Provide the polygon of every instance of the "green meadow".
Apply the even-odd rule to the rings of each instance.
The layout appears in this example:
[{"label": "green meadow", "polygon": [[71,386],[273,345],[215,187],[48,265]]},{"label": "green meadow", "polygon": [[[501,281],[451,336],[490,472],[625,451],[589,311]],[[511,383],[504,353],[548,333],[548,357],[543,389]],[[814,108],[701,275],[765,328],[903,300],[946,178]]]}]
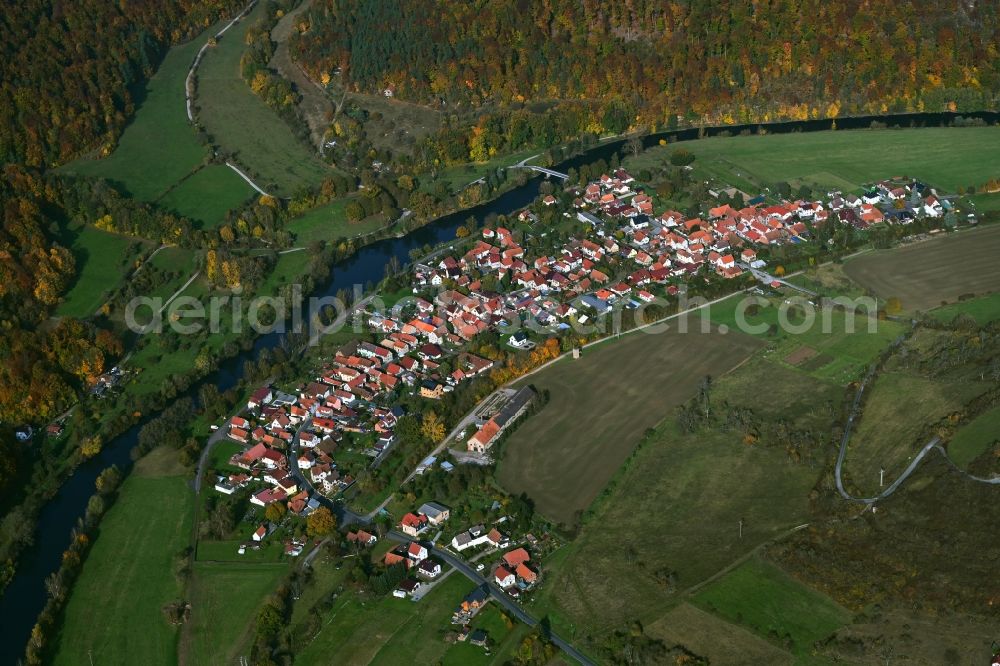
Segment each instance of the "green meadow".
[{"label": "green meadow", "polygon": [[995,407],[980,415],[958,430],[947,445],[948,454],[954,463],[961,468],[966,468],[970,463],[987,450],[1000,439],[1000,407]]},{"label": "green meadow", "polygon": [[63,241],[71,251],[76,261],[77,276],[73,285],[63,297],[63,302],[56,310],[57,315],[82,318],[93,315],[101,306],[127,273],[132,269],[137,258],[137,247],[153,248],[149,242],[99,230],[89,225],[65,231]]},{"label": "green meadow", "polygon": [[225,150],[234,154],[240,165],[245,167],[263,189],[280,196],[290,196],[300,187],[318,185],[330,170],[313,151],[297,139],[288,125],[258,98],[240,76],[240,62],[245,46],[244,38],[249,27],[263,16],[266,5],[260,2],[249,16],[233,27],[220,39],[217,46],[207,51],[198,70],[197,117],[213,140]]},{"label": "green meadow", "polygon": [[154,201],[205,161],[209,148],[199,142],[187,119],[184,98],[185,79],[191,62],[210,30],[202,35],[188,43],[170,49],[154,76],[148,82],[145,96],[141,100],[134,118],[122,135],[112,154],[102,159],[81,159],[63,167],[66,172],[112,181],[135,198],[146,201]]},{"label": "green meadow", "polygon": [[190,537],[193,499],[184,470],[176,465],[176,451],[163,449],[155,451],[140,462],[121,488],[118,499],[101,522],[99,535],[85,561],[80,577],[74,584],[57,639],[52,663],[71,665],[86,663],[85,654],[96,664],[140,663],[149,665],[177,663],[177,629],[166,621],[161,607],[184,597],[181,581],[175,574],[175,558],[186,546]]},{"label": "green meadow", "polygon": [[203,167],[181,182],[157,201],[158,205],[179,215],[189,218],[201,228],[213,228],[224,224],[226,212],[236,208],[256,193],[240,176],[227,166],[219,164],[211,164]]},{"label": "green meadow", "polygon": [[693,175],[696,179],[713,179],[739,188],[754,196],[778,181],[786,181],[795,186],[805,184],[823,191],[829,188],[853,191],[870,182],[897,176],[913,177],[950,192],[982,182],[991,174],[1000,145],[1000,128],[993,127],[973,128],[927,128],[900,130],[857,130],[707,138],[651,148],[639,156],[626,158],[625,165],[637,169],[660,166],[673,150],[682,148],[696,154]]},{"label": "green meadow", "polygon": [[851,613],[823,595],[803,585],[772,564],[753,558],[697,593],[694,598],[695,605],[714,613],[731,622],[745,626],[761,636],[789,650],[798,657],[808,656],[814,643],[832,634],[851,620]]}]

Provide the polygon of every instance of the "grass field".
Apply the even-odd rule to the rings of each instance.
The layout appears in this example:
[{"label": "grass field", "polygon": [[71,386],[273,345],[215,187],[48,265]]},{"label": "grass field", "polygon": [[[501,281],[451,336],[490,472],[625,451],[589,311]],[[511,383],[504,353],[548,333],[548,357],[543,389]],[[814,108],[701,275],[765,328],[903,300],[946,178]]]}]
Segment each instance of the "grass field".
[{"label": "grass field", "polygon": [[63,297],[64,301],[56,310],[58,316],[86,317],[94,314],[133,266],[137,254],[130,250],[134,243],[152,249],[149,242],[102,231],[90,226],[85,226],[78,229],[65,231],[63,241],[72,252],[76,262],[77,276],[73,285]]},{"label": "grass field", "polygon": [[[810,312],[794,316],[781,298],[762,298],[743,304],[743,296],[737,295],[703,310],[714,323],[756,335],[769,344],[765,356],[785,365],[797,368],[818,378],[845,384],[859,377],[867,366],[905,327],[897,322],[869,317],[867,310],[861,309],[852,315],[838,310],[824,311],[802,303]],[[756,314],[751,315],[747,304],[758,303]]]},{"label": "grass field", "polygon": [[775,666],[787,666],[795,661],[790,653],[770,643],[748,630],[724,620],[689,603],[683,603],[664,615],[654,623],[645,627],[645,634],[671,644],[681,644],[696,654],[707,658],[713,664],[740,664],[748,666],[755,664],[767,664]]},{"label": "grass field", "polygon": [[244,643],[251,638],[253,620],[266,597],[275,591],[279,582],[288,571],[286,564],[251,563],[235,564],[195,563],[188,593],[191,606],[191,618],[184,628],[179,649],[184,663],[197,664],[223,664],[236,663],[239,655],[249,653],[240,651]]},{"label": "grass field", "polygon": [[188,43],[170,49],[157,71],[147,84],[146,95],[141,101],[135,116],[122,135],[114,152],[108,158],[78,160],[64,167],[65,171],[86,176],[105,178],[116,183],[134,197],[147,201],[153,201],[194,170],[208,156],[208,148],[199,142],[186,117],[184,98],[184,83],[190,63],[210,32],[210,30]]},{"label": "grass field", "polygon": [[967,300],[935,309],[930,313],[936,318],[942,321],[950,322],[961,313],[971,316],[978,324],[982,325],[1000,319],[1000,293],[994,293],[984,296]]},{"label": "grass field", "polygon": [[961,468],[965,468],[975,459],[990,448],[1000,437],[1000,407],[995,407],[979,416],[958,430],[952,438],[947,447],[949,456],[955,464]]},{"label": "grass field", "polygon": [[874,292],[881,298],[899,298],[904,311],[926,311],[970,293],[979,294],[1000,290],[1000,271],[996,270],[995,258],[1000,249],[1000,226],[987,226],[885,251],[868,253],[852,259],[844,264],[844,271],[851,279]]},{"label": "grass field", "polygon": [[762,636],[802,657],[810,655],[814,643],[832,634],[851,619],[851,614],[828,598],[799,583],[775,566],[757,559],[752,559],[697,593],[694,598],[695,604],[730,621],[747,627]]},{"label": "grass field", "polygon": [[[993,127],[980,128],[934,128],[872,131],[868,130],[821,132],[705,139],[677,144],[696,155],[693,177],[703,180],[714,179],[721,183],[737,187],[752,195],[779,181],[787,181],[795,187],[803,183],[822,191],[832,188],[847,191],[857,190],[862,184],[895,176],[910,176],[950,192],[985,180],[993,175],[991,169],[996,151],[1000,148],[1000,129]],[[630,168],[658,167],[677,146],[653,147],[637,157],[629,157],[623,162]]]},{"label": "grass field", "polygon": [[157,201],[158,205],[179,215],[189,218],[201,228],[213,228],[222,225],[229,210],[236,208],[255,193],[245,181],[231,169],[222,164],[210,164],[200,169],[175,187]]},{"label": "grass field", "polygon": [[119,499],[102,521],[99,535],[73,588],[59,635],[53,664],[81,664],[82,655],[90,655],[94,663],[177,664],[176,642],[177,630],[166,622],[161,609],[167,603],[182,599],[181,583],[174,575],[174,557],[187,545],[190,535],[193,498],[182,470],[176,468],[176,451],[156,450],[138,464],[121,489]]},{"label": "grass field", "polygon": [[303,215],[290,221],[287,228],[294,234],[298,245],[305,245],[315,240],[324,240],[331,241],[341,238],[349,238],[373,232],[384,227],[388,222],[380,215],[375,215],[353,224],[346,218],[345,209],[349,199],[339,199],[330,203],[317,207]]},{"label": "grass field", "polygon": [[[821,471],[810,464],[793,462],[782,447],[769,446],[763,439],[756,445],[745,444],[740,433],[711,428],[682,434],[672,417],[643,443],[593,507],[576,539],[545,566],[546,581],[535,611],[552,615],[555,626],[574,636],[590,635],[637,619],[651,625],[680,600],[677,592],[693,587],[767,541],[809,519],[809,493]],[[713,405],[730,404],[752,409],[760,419],[786,419],[793,428],[825,430],[832,420],[831,407],[842,396],[841,388],[757,356],[731,374],[716,379],[712,393]],[[742,539],[739,535],[740,519],[744,521]],[[657,414],[671,413],[662,407]]]},{"label": "grass field", "polygon": [[526,627],[516,624],[509,630],[492,603],[472,621],[472,627],[486,629],[494,647],[490,657],[482,649],[466,644],[451,645],[445,641],[445,635],[456,630],[450,623],[451,614],[465,595],[472,590],[473,584],[461,574],[452,573],[418,603],[388,596],[362,601],[355,593],[347,593],[337,599],[317,635],[300,646],[296,653],[296,663],[306,665],[342,664],[346,665],[424,663],[463,664],[503,664],[502,655],[509,653],[526,631]]},{"label": "grass field", "polygon": [[526,492],[534,500],[539,511],[551,519],[568,525],[577,521],[578,513],[587,508],[633,449],[643,431],[659,422],[670,408],[690,398],[705,375],[719,376],[740,362],[759,346],[748,336],[702,333],[696,328],[687,333],[668,332],[660,334],[636,333],[586,349],[579,361],[566,358],[520,382],[551,393],[550,401],[512,434],[504,449],[497,476],[506,489],[514,493]]},{"label": "grass field", "polygon": [[225,34],[216,47],[207,52],[198,70],[199,78],[197,100],[198,118],[206,130],[223,149],[234,154],[238,161],[265,190],[280,196],[291,196],[299,187],[318,185],[330,169],[307,147],[297,139],[286,123],[267,107],[263,100],[256,96],[240,76],[239,67],[248,28],[262,16],[266,6],[261,2],[249,15]]},{"label": "grass field", "polygon": [[924,446],[929,438],[921,435],[925,429],[951,413],[960,410],[965,403],[986,389],[986,384],[967,381],[951,381],[940,378],[931,379],[901,370],[882,371],[871,387],[858,424],[851,438],[843,469],[845,481],[850,481],[863,492],[873,494],[879,489],[879,470],[884,468],[886,481],[895,479],[905,468],[912,456]]}]

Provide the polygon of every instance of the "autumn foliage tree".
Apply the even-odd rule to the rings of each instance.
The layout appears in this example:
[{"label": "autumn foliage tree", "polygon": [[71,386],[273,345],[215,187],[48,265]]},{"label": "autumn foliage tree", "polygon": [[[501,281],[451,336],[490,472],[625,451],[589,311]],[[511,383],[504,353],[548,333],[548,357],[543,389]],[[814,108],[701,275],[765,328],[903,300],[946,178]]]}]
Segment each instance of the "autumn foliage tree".
[{"label": "autumn foliage tree", "polygon": [[320,507],[308,516],[307,521],[307,532],[310,537],[322,537],[331,534],[336,528],[336,521],[331,511],[326,507]]}]

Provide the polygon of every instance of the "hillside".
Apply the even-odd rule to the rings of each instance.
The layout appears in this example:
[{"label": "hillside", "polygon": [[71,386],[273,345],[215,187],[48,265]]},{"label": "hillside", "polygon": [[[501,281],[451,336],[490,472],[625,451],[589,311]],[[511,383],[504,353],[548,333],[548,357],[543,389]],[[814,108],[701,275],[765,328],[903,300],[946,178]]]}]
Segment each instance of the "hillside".
[{"label": "hillside", "polygon": [[665,3],[645,0],[623,3],[564,0],[536,3],[519,0],[463,2],[456,0],[323,0],[312,5],[291,44],[292,56],[319,82],[340,76],[349,89],[366,92],[391,91],[396,97],[450,109],[554,100],[599,100],[578,130],[620,132],[636,121],[664,124],[671,115],[688,113],[722,122],[823,116],[857,112],[964,110],[994,107],[1000,63],[995,56],[999,38],[996,3],[966,3],[953,0],[849,0],[838,4],[812,0],[753,3],[724,0]]},{"label": "hillside", "polygon": [[36,167],[64,161],[82,151],[113,143],[133,112],[144,81],[152,75],[168,44],[183,41],[240,5],[237,0],[159,0],[137,3],[116,3],[93,0],[54,2],[50,0],[28,0],[11,5],[0,16],[0,133],[0,161],[22,163]]}]

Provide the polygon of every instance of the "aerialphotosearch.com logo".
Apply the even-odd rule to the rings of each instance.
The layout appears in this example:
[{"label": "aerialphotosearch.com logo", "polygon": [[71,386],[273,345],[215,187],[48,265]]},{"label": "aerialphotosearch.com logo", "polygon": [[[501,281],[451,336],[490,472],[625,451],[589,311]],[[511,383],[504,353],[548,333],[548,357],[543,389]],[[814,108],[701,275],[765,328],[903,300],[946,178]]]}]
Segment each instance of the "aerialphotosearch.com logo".
[{"label": "aerialphotosearch.com logo", "polygon": [[[127,304],[124,319],[129,329],[138,334],[161,334],[167,329],[181,335],[227,332],[239,334],[248,329],[260,334],[277,333],[308,334],[308,344],[317,345],[324,336],[349,328],[359,335],[376,328],[387,333],[401,329],[430,338],[443,340],[460,329],[466,338],[492,326],[502,335],[513,335],[526,330],[543,336],[571,332],[582,337],[609,335],[635,330],[651,335],[673,330],[679,332],[728,333],[731,329],[757,336],[780,331],[794,335],[810,332],[833,333],[840,326],[845,333],[854,333],[859,319],[866,324],[868,334],[878,332],[878,302],[874,297],[808,298],[796,295],[779,299],[746,292],[712,300],[679,292],[675,309],[659,298],[647,303],[624,297],[604,300],[581,298],[573,299],[568,308],[544,307],[546,298],[535,298],[536,307],[521,307],[528,292],[516,292],[484,301],[443,288],[433,297],[405,296],[389,308],[378,293],[365,297],[362,285],[354,285],[349,303],[336,296],[304,297],[302,286],[294,283],[284,297],[266,296],[243,297],[240,291],[209,298],[207,302],[185,295],[165,303],[161,297],[136,297]],[[732,323],[713,323],[712,308],[724,311],[720,319]],[[497,309],[498,302],[509,304]]]}]

